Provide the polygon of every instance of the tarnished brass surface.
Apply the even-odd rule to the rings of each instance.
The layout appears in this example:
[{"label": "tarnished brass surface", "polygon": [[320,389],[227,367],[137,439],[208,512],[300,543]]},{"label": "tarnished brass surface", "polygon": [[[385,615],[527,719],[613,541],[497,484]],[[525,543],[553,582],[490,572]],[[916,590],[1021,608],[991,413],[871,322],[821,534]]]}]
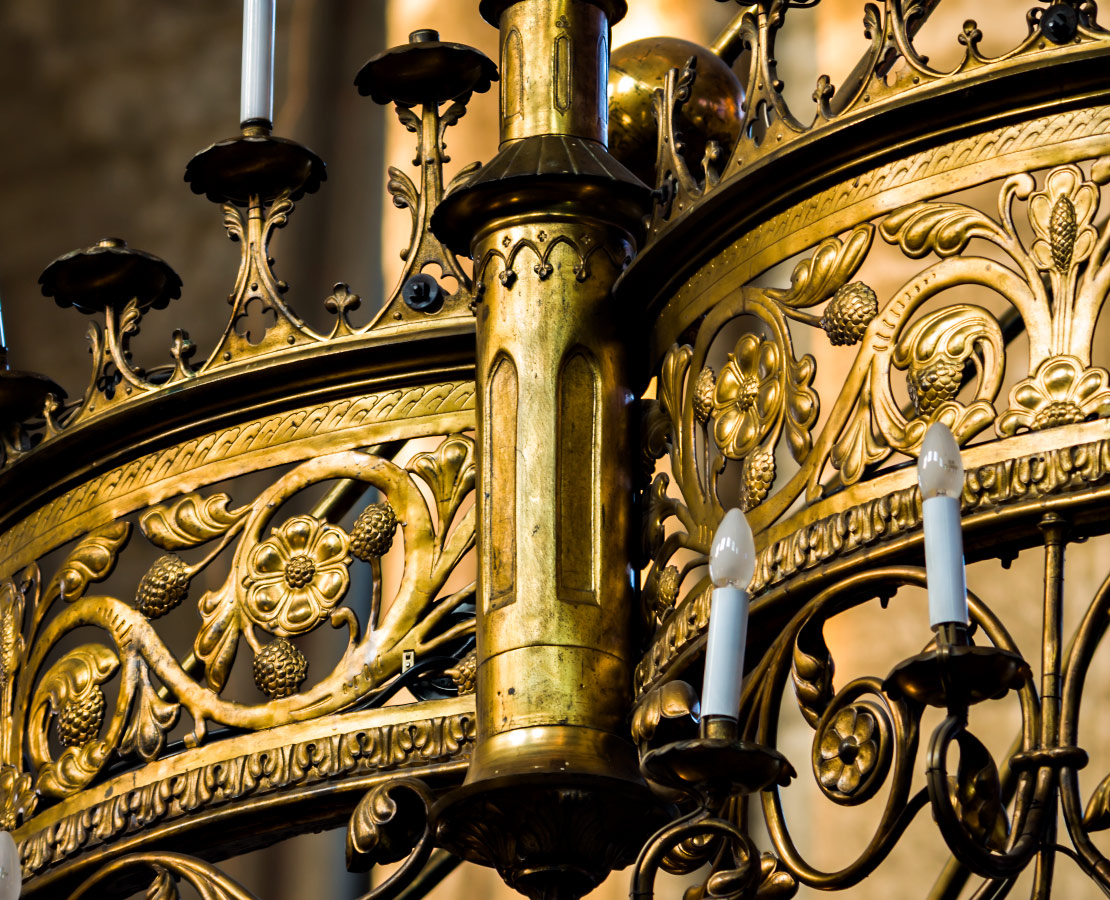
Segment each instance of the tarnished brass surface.
[{"label": "tarnished brass surface", "polygon": [[[631,669],[630,486],[623,462],[630,457],[632,433],[627,348],[610,304],[609,289],[632,255],[632,239],[599,208],[591,213],[584,205],[564,211],[554,190],[525,217],[487,220],[472,237],[477,279],[483,286],[478,309],[478,436],[483,461],[478,504],[484,550],[480,555],[477,693],[479,736],[468,785],[493,777],[547,770],[639,779],[607,755],[575,750],[617,740],[626,711]],[[527,91],[531,106],[544,119],[502,119],[502,141],[550,132],[570,137],[602,137],[604,63],[596,45],[607,23],[600,7],[578,0],[556,3],[527,0],[508,6],[500,17],[502,48],[510,46],[514,32],[528,32],[530,48],[546,47],[551,54],[531,52],[522,57],[522,77],[551,89]],[[558,86],[564,29],[579,35],[571,52],[591,58],[593,92],[576,93],[574,110],[564,109]],[[503,68],[503,86],[514,83],[512,69]],[[525,739],[533,732],[545,735],[540,742]]]},{"label": "tarnished brass surface", "polygon": [[[490,230],[477,245],[477,258],[490,261],[479,271],[487,287],[479,309],[479,440],[489,462],[479,503],[486,541],[496,533],[506,536],[481,556],[481,579],[490,592],[481,598],[478,683],[481,737],[470,779],[545,766],[559,769],[561,761],[502,740],[486,745],[481,740],[544,722],[617,733],[625,713],[631,658],[627,623],[632,604],[629,579],[630,491],[620,462],[632,452],[625,353],[614,324],[605,314],[609,287],[628,254],[627,239],[597,227],[551,219]],[[507,371],[514,371],[512,391],[500,386]],[[514,277],[505,262],[510,258],[522,272]],[[609,762],[599,757],[593,766],[608,768]],[[552,280],[562,287],[556,294],[549,293]],[[492,477],[511,468],[508,478]]]}]

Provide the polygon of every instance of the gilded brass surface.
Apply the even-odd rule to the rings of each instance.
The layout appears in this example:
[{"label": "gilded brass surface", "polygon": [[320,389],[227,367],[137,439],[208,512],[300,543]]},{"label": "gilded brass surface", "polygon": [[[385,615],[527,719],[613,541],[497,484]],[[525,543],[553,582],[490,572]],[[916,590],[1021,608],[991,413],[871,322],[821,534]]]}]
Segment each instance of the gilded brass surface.
[{"label": "gilded brass surface", "polygon": [[[200,363],[185,331],[174,332],[171,365],[140,367],[130,346],[145,311],[174,299],[172,270],[113,242],[62,257],[44,275],[44,291],[92,317],[93,369],[85,396],[69,403],[43,380],[7,379],[0,492],[0,826],[17,834],[29,896],[106,896],[148,884],[151,897],[174,897],[178,880],[208,896],[248,900],[252,894],[205,861],[225,831],[261,844],[346,821],[349,866],[406,861],[366,897],[385,900],[421,884],[436,847],[494,868],[530,897],[578,897],[633,859],[632,896],[647,900],[659,870],[701,877],[694,896],[789,898],[801,887],[848,891],[877,869],[926,806],[953,858],[932,893],[951,898],[974,874],[980,896],[998,896],[1031,867],[1034,898],[1048,897],[1064,828],[1081,869],[1110,891],[1110,864],[1090,836],[1110,825],[1110,778],[1082,802],[1080,710],[1087,668],[1106,631],[1110,581],[1096,593],[1074,635],[1063,629],[1067,543],[1105,532],[1110,480],[1110,371],[1096,335],[1110,283],[1110,227],[1100,210],[1110,178],[1105,33],[1092,2],[1045,4],[1025,14],[1029,33],[1014,49],[988,59],[976,23],[963,26],[961,62],[941,72],[915,49],[914,35],[938,4],[886,0],[863,9],[869,48],[840,88],[819,79],[811,124],[788,108],[774,50],[802,4],[776,0],[747,5],[708,51],[656,39],[608,85],[609,25],[626,11],[620,0],[485,0],[478,11],[500,29],[500,66],[425,29],[365,65],[356,84],[416,135],[417,179],[391,167],[387,189],[412,225],[400,282],[366,324],[351,319],[361,301],[340,283],[324,302],[335,323],[318,333],[295,312],[268,245],[301,196],[321,186],[324,164],[306,149],[255,127],[196,156],[190,183],[222,206],[225,228],[242,249],[225,333]],[[839,683],[825,628],[840,615],[923,585],[920,497],[913,468],[926,428],[941,421],[954,431],[967,469],[961,503],[969,560],[1044,553],[1038,685],[998,611],[971,595],[972,647],[943,634],[896,668]],[[740,721],[696,722],[696,683],[710,610],[704,557],[725,508],[742,506],[755,530],[758,554]],[[779,789],[791,767],[775,745],[787,683],[811,735],[808,777],[834,808],[874,803],[879,821],[863,851],[830,871],[815,866],[793,840]],[[501,125],[498,155],[444,185],[445,131],[496,81]],[[996,759],[974,732],[976,711],[1007,693],[1021,714],[1012,752]],[[171,651],[166,618],[195,607],[189,652]],[[310,669],[299,640],[334,635],[330,664]],[[893,291],[868,275],[885,253],[908,273]],[[401,689],[463,696],[376,709]],[[845,357],[847,377],[832,385],[817,370],[834,353]],[[261,693],[232,697],[228,679],[237,665]],[[923,703],[947,712],[921,749]],[[116,564],[134,557],[146,573],[124,584]],[[383,556],[393,550],[400,572],[387,593]],[[244,326],[254,309],[272,320],[258,335]],[[762,814],[770,845],[757,847],[751,821]],[[728,65],[746,65],[744,101]],[[283,822],[259,827],[272,807],[289,811]]]},{"label": "gilded brass surface", "polygon": [[[632,454],[627,350],[608,308],[610,287],[632,255],[631,237],[599,216],[539,209],[519,223],[493,219],[474,238],[475,277],[483,286],[478,309],[478,441],[483,450],[479,515],[486,552],[481,553],[477,682],[479,741],[467,784],[509,774],[550,770],[636,778],[586,747],[618,740],[627,705],[632,657],[628,624],[632,601],[629,579],[630,494],[621,463]],[[502,43],[526,17],[562,20],[564,12],[545,3],[523,2],[509,7],[501,16]],[[573,0],[567,10],[605,23],[600,8]],[[524,57],[535,72],[551,69],[548,59]],[[547,107],[560,116],[558,93],[548,93]],[[513,139],[516,126],[503,120],[502,138]],[[524,738],[537,728],[550,733],[541,742]],[[591,105],[595,119],[602,99],[595,91]],[[576,125],[568,119],[559,130],[571,135]]]},{"label": "gilded brass surface", "polygon": [[606,144],[608,132],[605,73],[608,66],[608,19],[600,6],[586,0],[559,0],[545,3],[518,2],[506,5],[500,17],[501,143],[539,135],[555,134],[578,137]]}]

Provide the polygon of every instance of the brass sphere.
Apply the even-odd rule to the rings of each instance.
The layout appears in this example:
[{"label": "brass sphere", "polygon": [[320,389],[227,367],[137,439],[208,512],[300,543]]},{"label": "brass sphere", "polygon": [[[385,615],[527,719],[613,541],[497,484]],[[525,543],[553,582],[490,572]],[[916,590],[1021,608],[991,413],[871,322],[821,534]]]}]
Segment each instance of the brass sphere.
[{"label": "brass sphere", "polygon": [[656,88],[662,88],[668,69],[682,68],[691,56],[697,58],[696,75],[690,98],[681,110],[679,127],[685,147],[684,157],[695,173],[699,173],[707,142],[715,139],[727,155],[737,139],[740,126],[740,111],[744,94],[739,79],[725,62],[710,50],[695,43],[672,37],[656,37],[638,40],[617,48],[612,52],[608,85],[609,107],[609,150],[614,156],[647,184],[654,187],[657,127],[653,112],[653,95]]}]

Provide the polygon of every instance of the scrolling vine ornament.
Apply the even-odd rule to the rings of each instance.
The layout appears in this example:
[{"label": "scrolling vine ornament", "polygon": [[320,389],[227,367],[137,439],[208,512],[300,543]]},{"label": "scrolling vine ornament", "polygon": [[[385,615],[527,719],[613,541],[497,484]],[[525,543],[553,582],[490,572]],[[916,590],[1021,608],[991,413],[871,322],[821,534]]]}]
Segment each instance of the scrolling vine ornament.
[{"label": "scrolling vine ornament", "polygon": [[[896,453],[914,459],[930,424],[944,422],[962,445],[989,443],[1110,417],[1110,374],[1093,359],[1096,326],[1110,286],[1110,227],[1096,221],[1101,189],[1110,181],[1110,164],[1103,158],[1004,179],[994,215],[953,201],[919,201],[822,243],[795,267],[790,288],[742,287],[716,305],[699,321],[692,345],[672,347],[659,368],[657,400],[645,402],[644,464],[670,454],[670,474],[656,474],[645,496],[644,551],[652,563],[645,585],[645,613],[662,626],[693,610],[707,585],[697,574],[726,503],[720,492],[727,466],[739,466],[740,501],[758,534],[781,520],[783,530],[793,526],[790,507],[802,497],[808,504],[870,478]],[[821,632],[828,620],[870,599],[886,604],[903,585],[925,585],[922,570],[897,565],[856,574],[807,598],[804,582],[776,612],[789,618],[746,679],[740,738],[773,749],[782,693],[789,675],[803,716],[813,729],[812,773],[823,795],[837,805],[863,804],[888,787],[880,821],[865,851],[841,868],[827,872],[810,865],[791,837],[777,789],[762,791],[762,807],[772,845],[759,879],[748,827],[751,814],[742,790],[711,798],[687,791],[682,818],[645,850],[634,878],[633,896],[649,896],[656,869],[687,873],[707,862],[714,868],[700,890],[711,897],[789,896],[799,883],[822,889],[847,889],[876,869],[920,810],[928,805],[957,864],[941,877],[941,892],[971,872],[985,879],[983,897],[1008,888],[1019,873],[1034,864],[1037,896],[1045,896],[1056,852],[1069,853],[1104,890],[1110,890],[1106,859],[1091,841],[1090,832],[1110,826],[1108,778],[1082,806],[1077,775],[1088,759],[1077,738],[1079,705],[1087,666],[1104,630],[1093,625],[1105,611],[1109,587],[1101,587],[1070,646],[1062,634],[1063,552],[1069,524],[1054,512],[1040,517],[1046,558],[1040,691],[1000,620],[979,599],[971,597],[972,624],[988,643],[971,647],[945,636],[883,678],[862,677],[834,690],[834,664]],[[813,360],[795,355],[787,321],[823,331],[834,346],[858,346],[855,364],[817,432],[817,396],[811,387]],[[1021,704],[1022,730],[1009,757],[997,762],[970,730],[970,707],[1013,691]],[[884,301],[856,277],[876,234],[911,259],[936,258]],[[989,289],[1011,308],[1006,316],[963,301],[923,311],[923,305],[967,284]],[[930,704],[947,710],[925,753],[926,787],[912,793],[922,712]],[[712,346],[729,323],[743,317],[746,325],[719,372],[707,364]],[[1028,367],[1007,373],[1012,322],[1020,322],[1028,339]],[[1057,799],[1074,849],[1059,849],[1054,830]],[[779,480],[780,447],[793,452],[798,468]],[[640,728],[644,762],[660,751]],[[909,405],[896,400],[895,379],[902,378]],[[993,255],[975,253],[974,240],[992,245]],[[723,763],[713,773],[725,779],[734,771]],[[649,692],[639,709],[654,705]]]},{"label": "scrolling vine ornament", "polygon": [[[392,900],[413,883],[427,864],[433,848],[431,831],[425,823],[434,796],[424,783],[415,778],[398,778],[375,786],[365,795],[352,813],[347,830],[347,864],[350,871],[365,871],[373,864],[405,861],[399,868],[371,890],[362,895],[358,900]],[[178,883],[184,882],[206,900],[259,900],[256,896],[210,863],[192,856],[171,852],[137,852],[120,857],[103,866],[70,894],[68,900],[94,897],[123,872],[137,868],[149,869],[155,875],[146,892],[147,900],[179,900],[181,895]]]},{"label": "scrolling vine ornament", "polygon": [[[449,436],[434,451],[418,454],[402,467],[381,454],[351,450],[322,455],[293,468],[246,506],[234,507],[228,494],[190,494],[145,510],[138,525],[145,539],[165,552],[137,584],[134,606],[122,598],[96,595],[89,589],[109,576],[134,533],[129,521],[110,522],[81,539],[47,583],[34,564],[0,586],[0,664],[3,673],[0,782],[3,823],[12,828],[33,812],[40,797],[67,797],[87,787],[112,759],[152,761],[163,753],[167,735],[183,712],[193,720],[186,744],[203,742],[210,723],[250,730],[320,717],[360,702],[398,675],[406,651],[423,659],[473,633],[474,620],[461,612],[474,596],[473,584],[445,594],[444,585],[474,544],[474,507],[463,508],[474,487],[474,443],[466,436]],[[231,565],[222,583],[198,597],[201,624],[190,655],[179,663],[154,623],[186,600],[196,579],[228,549]],[[347,632],[346,646],[330,673],[306,687],[306,659],[293,641],[327,622]],[[268,702],[240,703],[221,696],[242,641],[252,650],[254,680]],[[329,520],[346,494],[375,487],[384,498],[357,517],[350,534]],[[404,571],[392,602],[382,603],[381,558],[397,536],[404,543]],[[281,518],[284,505],[309,487],[328,482],[337,487],[312,513]],[[367,600],[343,606],[354,559],[370,565],[373,585]],[[75,629],[100,628],[112,643],[83,643],[47,666],[55,647]],[[187,565],[178,553],[208,546],[200,560]],[[104,688],[110,682],[119,687],[113,709],[108,709]],[[417,483],[428,489],[435,512]]]},{"label": "scrolling vine ornament", "polygon": [[[682,583],[705,559],[709,537],[724,513],[717,485],[727,465],[740,464],[740,499],[757,533],[781,518],[802,493],[809,503],[842,486],[856,484],[895,454],[916,458],[929,424],[947,424],[961,446],[995,432],[998,438],[1110,416],[1110,371],[1092,363],[1094,332],[1110,283],[1110,226],[1095,227],[1101,187],[1110,181],[1110,162],[1104,158],[1091,162],[1089,176],[1076,163],[1053,168],[1040,181],[1023,172],[1001,184],[996,218],[964,204],[926,200],[897,209],[877,224],[859,224],[847,236],[829,238],[795,268],[789,289],[744,287],[712,309],[700,323],[693,346],[676,346],[664,357],[659,376],[658,401],[647,401],[644,442],[647,463],[668,453],[680,500],[669,495],[670,475],[656,474],[647,494],[643,552],[654,562],[647,581],[648,603],[662,619],[683,597],[670,582]],[[858,345],[855,362],[817,435],[818,397],[812,386],[815,364],[811,356],[796,357],[787,320],[824,331],[833,346]],[[851,280],[868,256],[875,232],[910,258],[938,257],[881,304],[867,284]],[[1012,307],[1007,317],[975,304],[958,302],[918,315],[925,304],[967,284],[988,289]],[[1007,372],[1007,336],[1017,321],[1028,337],[1029,367],[1004,398],[1001,391]],[[759,324],[739,337],[720,374],[706,364],[713,343],[727,324],[744,316]],[[783,437],[798,466],[787,480],[779,480],[777,449]],[[975,240],[992,243],[1010,262],[965,252]],[[681,547],[698,554],[681,570],[667,575],[671,559]],[[1022,202],[1033,239],[1026,247],[1016,222],[1015,206]],[[895,380],[901,377],[911,403],[904,407],[895,397]],[[669,518],[676,517],[684,530],[664,532]],[[827,300],[821,316],[807,310]],[[705,589],[700,580],[687,595]]]}]

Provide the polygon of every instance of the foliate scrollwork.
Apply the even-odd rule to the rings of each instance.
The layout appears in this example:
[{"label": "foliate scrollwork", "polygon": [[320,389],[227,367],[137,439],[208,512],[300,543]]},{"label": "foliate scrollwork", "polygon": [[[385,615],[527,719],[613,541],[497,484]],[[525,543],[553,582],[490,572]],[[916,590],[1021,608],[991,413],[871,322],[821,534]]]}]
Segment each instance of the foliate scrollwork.
[{"label": "foliate scrollwork", "polygon": [[[85,644],[71,651],[48,670],[37,687],[29,709],[28,746],[32,763],[38,773],[36,787],[41,793],[62,796],[84,787],[102,768],[112,748],[111,740],[100,738],[106,704],[102,686],[119,669],[119,658],[102,644]],[[51,722],[64,749],[55,760],[49,746],[49,733]]]},{"label": "foliate scrollwork", "polygon": [[226,493],[217,493],[205,498],[195,493],[190,493],[167,505],[158,505],[144,512],[140,518],[140,527],[146,538],[159,547],[171,551],[192,548],[225,534],[243,520],[248,508],[228,509],[231,499]]},{"label": "foliate scrollwork", "polygon": [[[808,459],[819,411],[818,396],[812,385],[816,367],[812,355],[796,356],[788,319],[840,334],[843,323],[871,317],[870,302],[862,285],[850,281],[870,249],[874,229],[864,224],[844,238],[830,238],[793,269],[790,288],[744,288],[712,310],[699,326],[695,346],[676,345],[664,356],[658,378],[658,407],[648,404],[645,422],[653,422],[644,459],[654,458],[665,447],[671,458],[671,471],[681,499],[669,496],[670,478],[661,472],[647,489],[644,546],[655,561],[646,583],[655,617],[662,619],[678,603],[669,596],[675,578],[684,584],[686,574],[705,560],[703,555],[672,574],[668,572],[671,558],[681,547],[704,555],[725,505],[738,505],[750,512],[757,527],[776,518],[796,496],[798,477],[778,495],[773,491],[779,474],[775,451],[782,443],[798,463]],[[719,372],[707,363],[713,344],[724,328],[738,319],[757,323],[737,338]],[[718,486],[726,466],[737,465],[740,487],[737,496],[721,497]],[[683,528],[665,537],[667,519],[675,517]],[[808,310],[827,301],[824,319]]]},{"label": "foliate scrollwork", "polygon": [[[1092,344],[1099,311],[1110,288],[1110,230],[1093,225],[1098,206],[1098,187],[1110,178],[1110,164],[1098,159],[1087,177],[1078,165],[1057,166],[1044,177],[1041,190],[1031,174],[1012,175],[1000,187],[997,216],[951,201],[920,201],[895,210],[879,223],[879,235],[913,259],[933,254],[939,259],[908,281],[882,307],[865,283],[849,281],[870,248],[870,226],[860,226],[848,238],[827,240],[796,268],[790,290],[761,289],[780,318],[822,328],[834,345],[860,344],[856,361],[819,435],[810,437],[817,397],[809,398],[810,364],[783,354],[782,367],[794,373],[781,382],[787,410],[786,431],[803,471],[756,504],[764,486],[754,483],[757,445],[766,454],[772,442],[756,426],[759,413],[776,414],[779,397],[768,374],[780,364],[774,357],[783,340],[753,331],[743,335],[722,373],[700,372],[694,395],[694,420],[713,421],[715,442],[725,457],[745,459],[745,507],[755,511],[757,528],[774,520],[803,490],[811,502],[825,493],[831,466],[837,483],[851,486],[895,452],[915,457],[929,424],[946,423],[962,446],[992,428],[1000,437],[1110,416],[1110,372],[1092,362]],[[1013,307],[1009,319],[1021,322],[1029,339],[1029,370],[1003,399],[1007,338],[1001,317],[982,306],[960,302],[918,315],[924,304],[947,291],[971,285],[989,289]],[[993,245],[1008,261],[967,253],[976,239]],[[1025,201],[1025,216],[1035,236],[1027,245],[1017,224],[1017,201]],[[911,402],[906,408],[896,399],[895,382],[901,374]],[[803,309],[829,299],[820,319]],[[661,379],[673,374],[677,360],[664,363]],[[704,400],[712,382],[712,409]],[[764,457],[764,479],[773,472]]]},{"label": "foliate scrollwork", "polygon": [[432,836],[427,817],[435,798],[427,787],[418,779],[402,778],[386,782],[374,788],[362,798],[352,814],[348,825],[346,847],[348,870],[366,871],[375,864],[407,860],[390,880],[399,885],[421,871],[433,848]]},{"label": "foliate scrollwork", "polygon": [[[1048,173],[1039,192],[1031,174],[1011,176],[1001,187],[997,220],[971,208],[955,203],[921,202],[893,212],[881,225],[882,236],[915,258],[934,252],[942,259],[906,288],[929,294],[960,283],[980,283],[1002,295],[1020,315],[1030,341],[1029,375],[1010,390],[1007,409],[995,420],[994,405],[985,407],[962,441],[992,422],[1001,436],[1076,422],[1110,413],[1110,374],[1091,363],[1092,342],[1099,309],[1110,285],[1106,256],[1110,232],[1092,225],[1099,203],[1099,186],[1107,181],[1107,165],[1101,160],[1093,163],[1089,180],[1075,164],[1057,167]],[[980,369],[980,390],[976,403],[994,404],[1004,366],[999,330],[987,312],[971,307],[975,320],[948,339],[947,361],[951,367],[968,359]],[[960,256],[973,238],[987,240],[1008,255],[1016,269],[976,256]],[[906,350],[900,350],[901,361],[909,363],[912,384],[919,397],[927,396],[932,385],[951,393],[941,372],[925,385],[925,365],[917,363],[918,376]],[[1027,249],[1015,226],[1014,201],[1027,200],[1027,219],[1036,237]],[[929,351],[927,335],[939,329],[931,322],[917,324],[907,338],[922,333],[916,344]],[[978,330],[976,354],[958,352]],[[906,302],[899,298],[889,322],[896,327]]]},{"label": "foliate scrollwork", "polygon": [[[889,787],[877,827],[866,849],[848,865],[828,872],[811,867],[791,840],[779,795],[765,792],[762,805],[776,853],[786,869],[805,884],[827,890],[847,888],[868,875],[884,860],[912,818],[930,802],[939,820],[952,813],[941,827],[949,846],[965,861],[958,848],[971,841],[990,857],[989,873],[977,859],[975,871],[994,876],[1020,868],[1029,857],[1028,839],[1013,848],[1005,818],[997,767],[987,750],[966,731],[958,739],[960,754],[956,774],[948,775],[947,745],[958,734],[944,722],[933,734],[925,763],[930,787],[913,793],[911,782],[918,760],[918,738],[923,706],[896,693],[876,677],[857,678],[833,693],[831,656],[819,635],[826,621],[876,597],[885,603],[901,584],[924,584],[924,571],[904,567],[875,570],[853,576],[810,599],[760,662],[744,690],[741,715],[761,743],[773,742],[788,669],[794,669],[795,694],[814,731],[811,755],[814,781],[826,798],[842,807],[864,803],[875,797],[884,785]],[[996,647],[1012,652],[1013,643],[993,614],[973,595],[969,595],[972,617]],[[1027,669],[1018,690],[1024,724],[1024,748],[1033,742],[1031,723],[1039,717],[1038,701]],[[1033,782],[1023,775],[1017,790],[1024,803],[1033,797]],[[968,710],[964,707],[947,721],[965,723]],[[1034,829],[1038,826],[1025,819],[1019,828]]]},{"label": "foliate scrollwork", "polygon": [[[3,720],[4,760],[11,770],[12,817],[29,807],[18,787],[27,773],[41,794],[65,797],[87,786],[113,757],[155,760],[182,713],[194,722],[189,743],[203,741],[209,720],[247,730],[329,714],[365,698],[400,672],[405,654],[432,658],[440,648],[463,648],[475,625],[465,606],[473,599],[473,584],[445,595],[444,586],[474,542],[474,508],[465,506],[474,488],[475,459],[471,438],[449,435],[435,451],[418,454],[404,466],[363,451],[341,451],[316,457],[290,470],[252,501],[236,508],[224,492],[205,497],[194,492],[146,510],[139,517],[141,535],[166,551],[139,580],[133,600],[91,595],[90,586],[107,578],[132,536],[127,520],[104,525],[78,542],[42,590],[34,568],[0,585],[0,631],[4,700],[12,714]],[[308,513],[282,517],[282,506],[306,489],[337,481],[346,493],[376,488],[385,498],[366,507],[349,533],[328,519],[332,499]],[[158,631],[161,619],[187,601],[200,574],[230,556],[227,576],[195,599],[202,619],[191,654],[179,663]],[[329,621],[346,636],[346,648],[330,672],[307,686],[308,662],[295,640]],[[253,653],[252,676],[267,702],[244,705],[220,696],[244,640]],[[396,595],[383,603],[380,561],[400,533],[403,544],[403,571]],[[70,631],[90,627],[102,630],[116,646],[87,642],[46,667],[52,650]],[[350,584],[350,566],[365,563],[371,567],[370,603],[343,606]],[[104,687],[118,683],[114,704],[108,704]],[[176,554],[195,550],[205,554],[188,562]],[[22,772],[24,742],[31,770]]]},{"label": "foliate scrollwork", "polygon": [[257,898],[232,879],[207,862],[183,854],[166,852],[140,852],[120,857],[105,865],[69,895],[69,900],[98,896],[100,884],[110,880],[122,870],[140,866],[154,871],[154,878],[146,892],[146,900],[181,900],[178,881],[184,881],[204,900],[257,900]]},{"label": "foliate scrollwork", "polygon": [[1083,361],[1073,356],[1063,355],[1045,359],[1031,376],[1015,385],[1009,396],[1009,409],[999,418],[998,429],[1002,435],[1014,434],[1020,430],[1036,431],[1110,415],[1110,373],[1100,367],[1086,367]]},{"label": "foliate scrollwork", "polygon": [[0,764],[0,829],[11,832],[33,813],[38,801],[38,796],[34,788],[33,779],[30,773],[21,772],[13,766]]}]

